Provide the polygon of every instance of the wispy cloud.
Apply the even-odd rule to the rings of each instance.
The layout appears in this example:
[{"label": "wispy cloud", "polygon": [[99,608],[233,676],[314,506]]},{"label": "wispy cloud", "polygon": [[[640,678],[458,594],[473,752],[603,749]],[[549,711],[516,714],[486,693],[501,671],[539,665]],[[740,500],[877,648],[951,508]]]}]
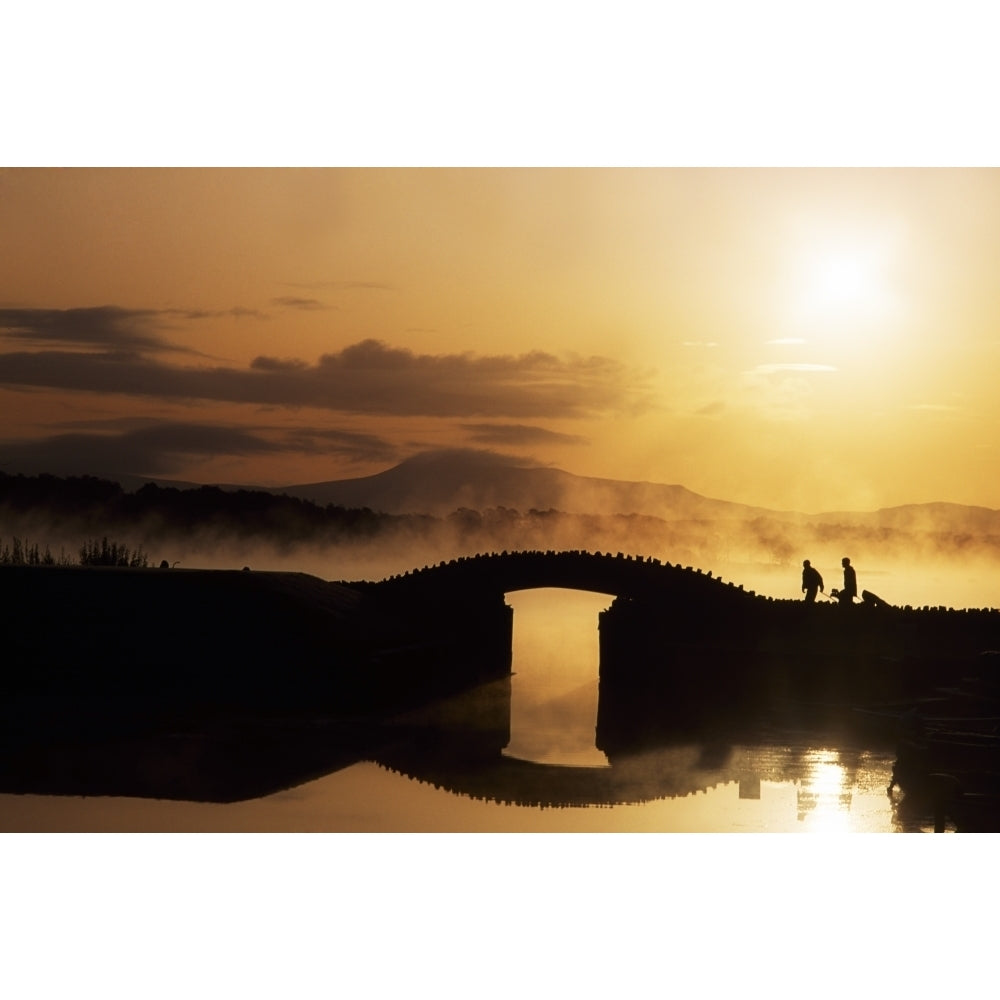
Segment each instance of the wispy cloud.
[{"label": "wispy cloud", "polygon": [[587,442],[585,437],[552,431],[538,426],[518,424],[495,424],[477,423],[461,425],[463,430],[469,432],[470,440],[479,443],[503,445],[566,444],[579,444]]},{"label": "wispy cloud", "polygon": [[19,342],[104,348],[108,350],[131,352],[173,352],[196,353],[169,341],[159,332],[176,325],[177,320],[194,321],[227,316],[265,318],[265,314],[241,307],[218,311],[167,309],[128,309],[116,306],[100,306],[66,309],[0,308],[0,337]]},{"label": "wispy cloud", "polygon": [[834,372],[838,370],[835,366],[822,364],[800,363],[775,363],[758,365],[747,374],[771,375],[786,372],[809,373],[825,373]]},{"label": "wispy cloud", "polygon": [[127,309],[111,306],[59,310],[53,309],[0,309],[0,334],[6,338],[19,341],[91,346],[122,350],[168,350],[175,349],[168,341],[150,332],[149,328],[159,316],[158,311]]},{"label": "wispy cloud", "polygon": [[162,318],[177,318],[191,320],[210,319],[230,316],[238,318],[247,318],[268,319],[268,314],[256,309],[237,306],[222,310],[191,310],[171,309],[157,310],[155,315]]},{"label": "wispy cloud", "polygon": [[304,310],[309,311],[322,310],[330,308],[320,301],[314,298],[307,298],[292,296],[283,296],[272,299],[272,304],[286,308]]},{"label": "wispy cloud", "polygon": [[284,450],[299,452],[305,454],[334,456],[356,462],[389,462],[399,457],[399,451],[396,446],[385,439],[372,434],[328,428],[300,427],[280,432],[280,442]]},{"label": "wispy cloud", "polygon": [[299,288],[309,290],[317,290],[324,289],[338,291],[366,290],[379,291],[390,291],[395,289],[393,285],[379,282],[367,281],[348,281],[327,280],[312,282],[283,282],[284,287]]}]

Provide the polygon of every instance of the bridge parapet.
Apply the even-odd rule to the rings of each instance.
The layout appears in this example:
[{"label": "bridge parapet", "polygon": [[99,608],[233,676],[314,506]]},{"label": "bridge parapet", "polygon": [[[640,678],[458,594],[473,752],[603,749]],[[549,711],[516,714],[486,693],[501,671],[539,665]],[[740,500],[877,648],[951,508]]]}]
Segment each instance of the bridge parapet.
[{"label": "bridge parapet", "polygon": [[463,557],[385,579],[377,583],[354,583],[350,585],[388,599],[420,600],[432,595],[473,601],[477,595],[553,587],[590,591],[630,599],[680,598],[684,595],[724,599],[727,594],[733,599],[755,598],[754,594],[699,569],[672,564],[648,557],[577,550],[563,551],[524,550]]}]

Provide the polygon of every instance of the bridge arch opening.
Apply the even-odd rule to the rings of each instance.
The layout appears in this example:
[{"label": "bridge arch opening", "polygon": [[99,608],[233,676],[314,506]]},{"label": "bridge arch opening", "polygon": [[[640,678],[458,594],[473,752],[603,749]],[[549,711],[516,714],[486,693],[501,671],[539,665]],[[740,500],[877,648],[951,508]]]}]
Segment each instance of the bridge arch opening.
[{"label": "bridge arch opening", "polygon": [[554,765],[599,767],[608,763],[606,755],[596,747],[599,655],[598,614],[612,603],[613,597],[589,591],[560,588],[538,588],[507,592],[506,601],[514,609],[513,620],[510,739],[505,755]]}]

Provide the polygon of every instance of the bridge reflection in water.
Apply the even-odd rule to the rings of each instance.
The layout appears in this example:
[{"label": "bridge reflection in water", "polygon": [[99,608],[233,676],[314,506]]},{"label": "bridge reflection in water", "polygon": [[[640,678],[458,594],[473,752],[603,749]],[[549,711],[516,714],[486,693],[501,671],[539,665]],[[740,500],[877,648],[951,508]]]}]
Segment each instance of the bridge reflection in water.
[{"label": "bridge reflection in water", "polygon": [[[434,788],[487,803],[553,809],[588,807],[646,807],[630,816],[635,829],[659,829],[657,804],[682,799],[693,800],[688,830],[739,829],[738,810],[744,809],[747,830],[766,829],[760,820],[764,810],[779,810],[784,828],[831,832],[855,829],[886,830],[902,828],[902,819],[894,827],[893,808],[884,790],[891,767],[891,754],[842,742],[836,747],[820,733],[688,731],[674,739],[666,732],[639,752],[631,745],[619,753],[613,749],[597,764],[582,767],[553,763],[543,753],[533,760],[515,758],[503,749],[510,733],[510,682],[499,681],[397,720],[409,734],[395,746],[385,746],[374,758],[382,767]],[[720,805],[732,811],[728,817],[719,816]]]},{"label": "bridge reflection in water", "polygon": [[509,593],[506,600],[514,609],[513,620],[510,741],[504,753],[511,757],[569,766],[607,766],[607,756],[596,747],[599,669],[598,615],[610,604],[610,598],[586,592],[553,588]]}]

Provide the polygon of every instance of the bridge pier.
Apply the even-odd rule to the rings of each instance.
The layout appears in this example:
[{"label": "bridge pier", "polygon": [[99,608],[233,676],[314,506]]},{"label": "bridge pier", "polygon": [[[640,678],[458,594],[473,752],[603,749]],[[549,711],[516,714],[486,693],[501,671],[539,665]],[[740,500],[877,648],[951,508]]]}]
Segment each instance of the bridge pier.
[{"label": "bridge pier", "polygon": [[513,611],[500,591],[487,596],[478,591],[470,597],[451,592],[447,595],[410,592],[405,595],[388,595],[369,599],[363,611],[366,631],[372,648],[370,668],[377,677],[388,701],[410,704],[448,696],[481,684],[510,677],[512,665]]}]

